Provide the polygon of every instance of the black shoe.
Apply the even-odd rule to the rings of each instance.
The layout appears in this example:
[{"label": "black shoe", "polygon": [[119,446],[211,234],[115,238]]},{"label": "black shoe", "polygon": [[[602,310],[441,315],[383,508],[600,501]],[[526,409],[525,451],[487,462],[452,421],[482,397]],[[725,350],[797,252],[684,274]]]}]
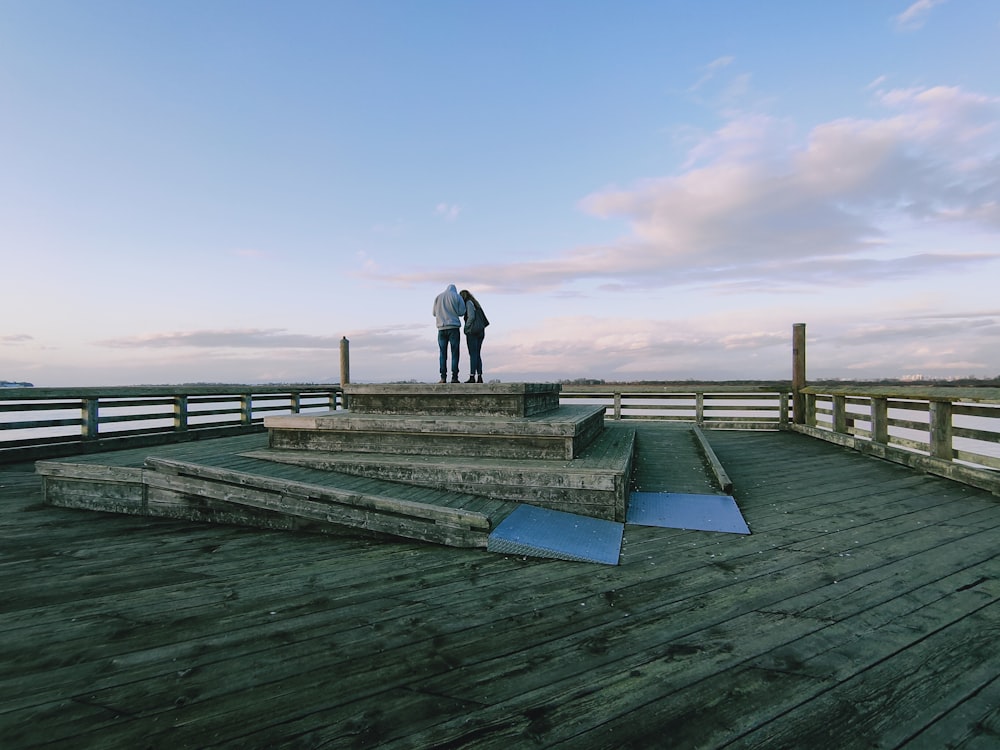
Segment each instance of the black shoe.
[{"label": "black shoe", "polygon": [[466,381],[464,381],[468,384],[469,383],[476,383],[476,379],[474,375],[470,375],[470,378]]},{"label": "black shoe", "polygon": [[443,384],[447,383],[447,382],[446,378],[442,377],[438,382],[440,383],[438,384]]},{"label": "black shoe", "polygon": [[483,381],[483,379],[481,373],[478,377],[476,382],[481,384]]},{"label": "black shoe", "polygon": [[458,375],[456,375],[452,377],[451,383],[458,384],[456,383],[460,383],[460,381],[457,376]]}]

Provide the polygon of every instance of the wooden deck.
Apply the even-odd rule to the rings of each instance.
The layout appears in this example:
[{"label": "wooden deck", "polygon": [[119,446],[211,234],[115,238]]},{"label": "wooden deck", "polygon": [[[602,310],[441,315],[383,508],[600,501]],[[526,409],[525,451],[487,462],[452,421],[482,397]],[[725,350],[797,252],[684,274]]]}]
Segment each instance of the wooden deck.
[{"label": "wooden deck", "polygon": [[[722,748],[996,748],[1000,744],[1000,502],[991,494],[792,433],[707,432],[752,532],[750,536],[627,526],[620,566],[531,559],[368,536],[292,533],[80,511],[41,505],[38,479],[31,464],[0,466],[0,743],[5,748],[425,748]],[[701,491],[692,454],[663,437],[674,427],[644,422],[639,428],[636,484],[641,490]]]}]

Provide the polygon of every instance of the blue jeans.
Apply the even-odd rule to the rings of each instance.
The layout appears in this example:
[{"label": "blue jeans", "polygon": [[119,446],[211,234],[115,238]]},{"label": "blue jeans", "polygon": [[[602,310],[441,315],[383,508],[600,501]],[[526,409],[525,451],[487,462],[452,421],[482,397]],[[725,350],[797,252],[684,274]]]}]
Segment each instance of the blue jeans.
[{"label": "blue jeans", "polygon": [[484,340],[485,332],[477,334],[467,334],[466,337],[470,360],[470,375],[482,375],[483,369],[481,354],[481,348]]},{"label": "blue jeans", "polygon": [[457,378],[459,369],[460,351],[460,329],[456,327],[454,328],[446,328],[438,330],[439,358],[439,370],[441,378],[445,380],[447,372],[446,369],[448,347],[451,346],[451,370],[453,378]]}]

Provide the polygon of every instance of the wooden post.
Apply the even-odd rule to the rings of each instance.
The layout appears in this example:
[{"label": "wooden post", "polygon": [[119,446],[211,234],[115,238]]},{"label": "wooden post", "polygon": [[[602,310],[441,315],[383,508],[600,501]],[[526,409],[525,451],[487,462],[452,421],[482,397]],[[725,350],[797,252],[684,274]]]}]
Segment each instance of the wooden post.
[{"label": "wooden post", "polygon": [[99,398],[84,398],[82,402],[81,409],[82,438],[86,439],[96,439],[99,434]]},{"label": "wooden post", "polygon": [[846,404],[847,402],[846,396],[842,395],[834,395],[832,400],[833,414],[833,431],[840,434],[847,434],[848,430],[848,425]]},{"label": "wooden post", "polygon": [[340,382],[342,386],[350,383],[350,372],[349,341],[346,337],[342,337],[340,344]]},{"label": "wooden post", "polygon": [[245,394],[240,396],[241,425],[250,425],[252,422],[252,394]]},{"label": "wooden post", "polygon": [[948,401],[929,401],[929,432],[930,454],[934,457],[949,461],[953,460],[952,429],[952,403]]},{"label": "wooden post", "polygon": [[188,429],[188,397],[185,395],[176,395],[173,400],[173,419],[175,431],[184,431]]},{"label": "wooden post", "polygon": [[[350,383],[350,368],[349,345],[349,341],[344,335],[340,342],[340,383],[342,387]],[[341,394],[342,408],[348,409],[348,398],[345,392]]]},{"label": "wooden post", "polygon": [[889,441],[888,406],[888,399],[885,397],[872,397],[871,402],[871,419],[872,441],[879,444],[887,445]]},{"label": "wooden post", "polygon": [[616,390],[613,395],[613,419],[617,420],[621,420],[621,392]]},{"label": "wooden post", "polygon": [[806,424],[806,416],[805,395],[801,391],[806,385],[806,323],[793,324],[793,365],[792,378],[793,400],[793,419],[795,424]]},{"label": "wooden post", "polygon": [[704,393],[697,391],[696,396],[695,414],[696,424],[700,426],[704,424],[705,420],[704,405]]}]

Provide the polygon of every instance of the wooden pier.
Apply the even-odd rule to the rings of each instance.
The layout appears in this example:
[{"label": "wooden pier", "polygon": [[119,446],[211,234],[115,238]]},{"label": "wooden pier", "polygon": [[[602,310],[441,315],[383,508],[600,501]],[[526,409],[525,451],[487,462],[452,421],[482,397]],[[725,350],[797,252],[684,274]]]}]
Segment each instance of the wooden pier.
[{"label": "wooden pier", "polygon": [[[4,748],[523,748],[887,748],[996,747],[1000,736],[1000,505],[991,493],[792,432],[705,431],[752,532],[749,536],[629,525],[618,567],[490,554],[481,549],[447,547],[342,527],[336,533],[300,534],[172,519],[88,512],[42,504],[41,479],[30,463],[0,465],[0,569],[5,573],[0,608],[0,733]],[[648,420],[636,425],[635,487],[641,490],[712,491],[712,481],[688,427]],[[179,445],[195,454],[224,453],[244,436]]]}]

